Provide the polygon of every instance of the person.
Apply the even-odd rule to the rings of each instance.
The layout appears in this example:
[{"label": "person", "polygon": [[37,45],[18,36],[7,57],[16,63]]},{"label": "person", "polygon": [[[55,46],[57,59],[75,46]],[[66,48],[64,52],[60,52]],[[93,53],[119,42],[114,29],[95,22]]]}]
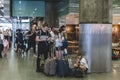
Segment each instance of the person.
[{"label": "person", "polygon": [[18,42],[18,34],[19,30],[18,32],[19,29],[17,29],[14,36],[15,36],[15,40],[14,45],[16,53],[17,52],[17,48]]},{"label": "person", "polygon": [[7,57],[7,53],[9,48],[9,43],[7,37],[4,37],[3,41],[4,51],[4,57]]},{"label": "person", "polygon": [[[62,59],[64,57],[64,53],[67,54],[67,50],[66,46],[65,48],[63,44],[64,40],[68,40],[65,38],[65,34],[66,30],[64,25],[62,25],[59,30],[59,35],[58,33],[59,39],[62,44],[60,48],[60,54],[62,55]],[[66,56],[66,55],[65,54],[65,56]]]},{"label": "person", "polygon": [[54,27],[51,27],[51,29],[50,27],[48,31],[50,32],[52,40],[54,40],[55,35],[54,32],[55,31]]},{"label": "person", "polygon": [[27,33],[26,35],[28,38],[28,48],[26,50],[26,54],[30,48],[33,47],[33,52],[35,57],[36,55],[36,40],[35,42],[36,34],[36,29],[37,25],[35,24],[36,23],[32,24],[32,30]]},{"label": "person", "polygon": [[9,35],[8,30],[4,30],[6,31],[3,31],[3,34],[5,38],[9,41]]},{"label": "person", "polygon": [[49,32],[48,31],[48,24],[45,23],[45,25],[44,23],[42,29],[40,29],[36,37],[36,41],[38,42],[38,49],[37,62],[37,67],[36,72],[40,72],[40,62],[42,55],[44,55],[44,59],[45,61],[48,57],[48,45],[49,47],[48,41],[49,41],[51,36]]},{"label": "person", "polygon": [[1,35],[0,37],[0,58],[2,58],[2,54],[3,48],[3,40],[1,39]]},{"label": "person", "polygon": [[60,36],[58,31],[55,31],[55,56],[57,60],[58,58],[58,60],[63,58],[63,51],[62,42],[62,38]]},{"label": "person", "polygon": [[17,32],[16,37],[17,43],[17,47],[16,51],[17,53],[19,49],[21,44],[23,44],[23,35],[20,29],[18,29]]},{"label": "person", "polygon": [[10,29],[8,30],[9,38],[9,47],[11,47],[12,37],[12,30]]},{"label": "person", "polygon": [[78,54],[77,57],[76,64],[75,62],[74,67],[77,67],[82,69],[83,73],[85,73],[88,69],[88,63],[86,58],[81,55],[83,54]]},{"label": "person", "polygon": [[49,42],[50,46],[49,44],[49,51],[48,49],[49,53],[49,56],[52,57],[53,57],[54,49],[54,42],[55,36],[54,31],[55,31],[53,27],[49,27],[51,28],[48,28],[48,30],[51,36],[51,41]]}]

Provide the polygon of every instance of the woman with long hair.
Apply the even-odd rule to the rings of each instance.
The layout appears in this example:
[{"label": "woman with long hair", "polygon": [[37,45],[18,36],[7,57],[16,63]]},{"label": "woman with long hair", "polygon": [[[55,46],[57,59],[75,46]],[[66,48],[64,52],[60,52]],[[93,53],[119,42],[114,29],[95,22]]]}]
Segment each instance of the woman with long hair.
[{"label": "woman with long hair", "polygon": [[55,33],[55,53],[56,59],[61,59],[63,56],[63,52],[62,43],[62,39],[58,31],[53,32]]}]

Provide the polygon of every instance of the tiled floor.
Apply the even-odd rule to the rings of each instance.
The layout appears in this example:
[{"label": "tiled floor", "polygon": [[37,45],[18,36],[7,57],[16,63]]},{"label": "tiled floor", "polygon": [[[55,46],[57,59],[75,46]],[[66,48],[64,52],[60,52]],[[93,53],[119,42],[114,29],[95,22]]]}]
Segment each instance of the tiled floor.
[{"label": "tiled floor", "polygon": [[113,67],[112,72],[108,73],[93,73],[89,74],[83,78],[69,78],[71,77],[67,78],[53,77],[48,77],[41,73],[36,73],[35,68],[36,70],[36,59],[31,53],[29,56],[25,57],[22,58],[21,55],[16,54],[13,50],[10,50],[8,53],[8,57],[6,58],[0,59],[0,80],[120,80],[120,60],[115,61],[114,60],[112,65]]}]

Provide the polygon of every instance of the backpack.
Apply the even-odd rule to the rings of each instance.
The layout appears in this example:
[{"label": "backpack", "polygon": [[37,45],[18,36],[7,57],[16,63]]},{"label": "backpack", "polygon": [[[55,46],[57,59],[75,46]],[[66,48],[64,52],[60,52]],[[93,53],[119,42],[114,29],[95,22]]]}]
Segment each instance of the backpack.
[{"label": "backpack", "polygon": [[68,46],[68,41],[65,37],[63,41],[62,40],[63,48],[67,48]]}]

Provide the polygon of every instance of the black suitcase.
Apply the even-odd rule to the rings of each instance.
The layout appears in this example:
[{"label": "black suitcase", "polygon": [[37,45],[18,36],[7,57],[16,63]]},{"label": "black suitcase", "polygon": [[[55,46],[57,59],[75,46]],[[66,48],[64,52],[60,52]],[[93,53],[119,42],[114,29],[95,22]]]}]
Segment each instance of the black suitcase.
[{"label": "black suitcase", "polygon": [[66,77],[69,71],[69,67],[68,60],[65,60],[61,59],[63,60],[58,60],[57,63],[57,68],[56,69],[57,73],[56,71],[57,75],[57,76],[64,77]]}]

